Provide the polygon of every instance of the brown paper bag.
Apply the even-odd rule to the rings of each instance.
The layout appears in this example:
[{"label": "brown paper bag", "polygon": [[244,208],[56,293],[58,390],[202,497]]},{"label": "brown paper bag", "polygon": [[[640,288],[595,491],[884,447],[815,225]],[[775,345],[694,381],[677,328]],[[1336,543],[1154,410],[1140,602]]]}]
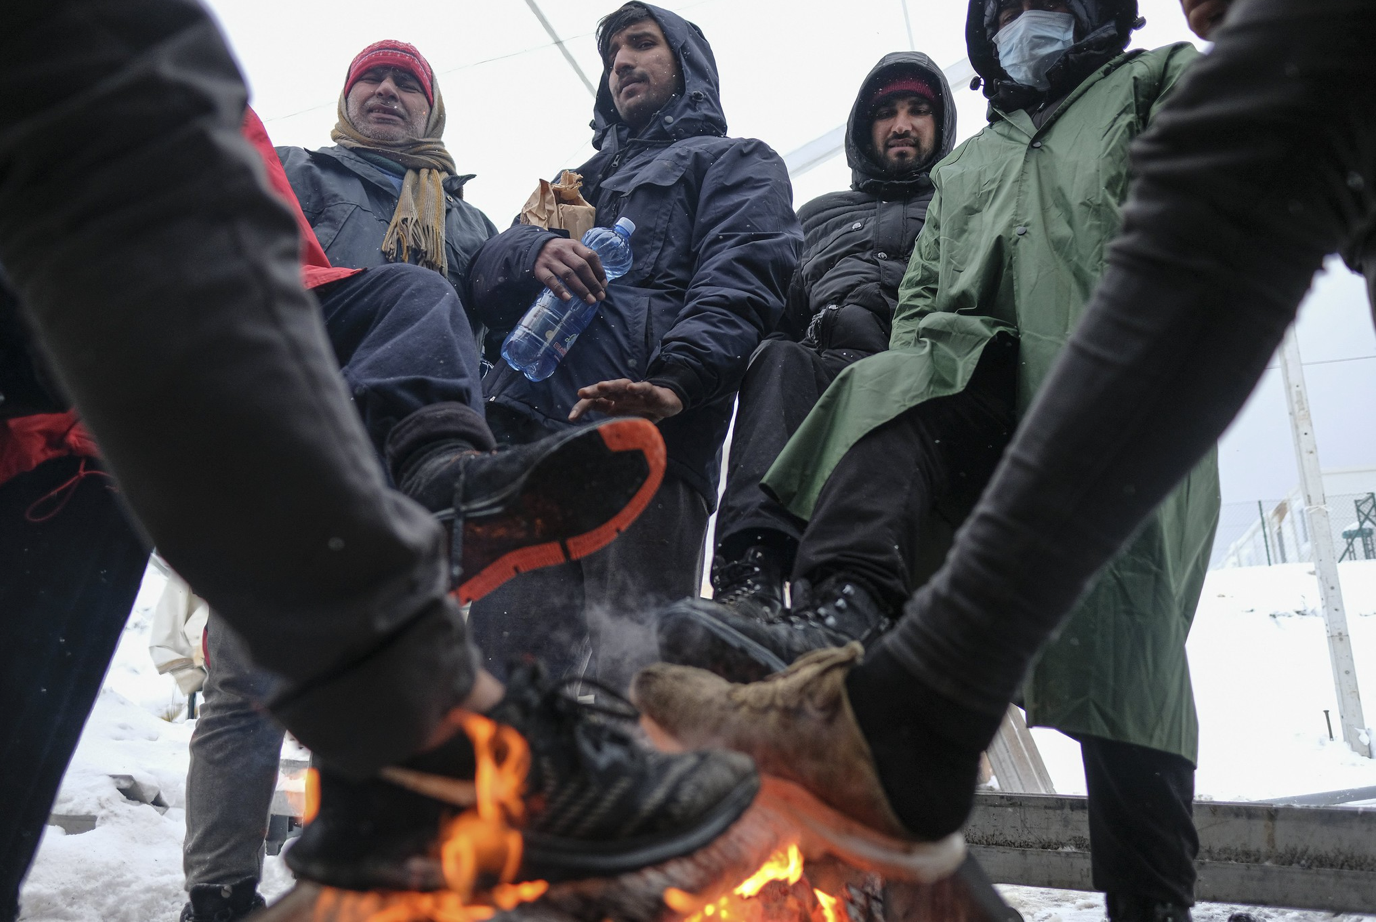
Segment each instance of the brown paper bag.
[{"label": "brown paper bag", "polygon": [[564,169],[558,181],[552,184],[543,178],[525,204],[519,218],[520,222],[549,229],[562,229],[568,231],[571,239],[578,240],[595,225],[596,209],[581,196],[582,176],[576,172]]}]

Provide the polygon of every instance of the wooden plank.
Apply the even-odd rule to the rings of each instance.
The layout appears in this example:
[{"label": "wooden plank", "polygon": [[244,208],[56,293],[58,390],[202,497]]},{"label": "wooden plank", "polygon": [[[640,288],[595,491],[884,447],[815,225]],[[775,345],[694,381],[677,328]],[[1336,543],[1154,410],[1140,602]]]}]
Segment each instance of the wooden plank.
[{"label": "wooden plank", "polygon": [[[1194,815],[1200,838],[1198,900],[1303,909],[1338,911],[1370,911],[1376,904],[1376,809],[1356,807],[1311,807],[1268,804],[1196,801]],[[1084,797],[980,793],[966,833],[972,852],[995,882],[1092,891],[1086,801]]]},{"label": "wooden plank", "polygon": [[1005,718],[987,753],[1001,792],[1053,794],[1054,790],[1053,782],[1019,708],[1010,704]]}]

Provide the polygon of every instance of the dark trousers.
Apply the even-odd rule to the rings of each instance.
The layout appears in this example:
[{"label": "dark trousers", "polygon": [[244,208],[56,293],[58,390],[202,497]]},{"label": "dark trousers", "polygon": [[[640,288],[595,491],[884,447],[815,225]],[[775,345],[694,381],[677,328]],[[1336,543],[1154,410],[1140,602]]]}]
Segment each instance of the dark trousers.
[{"label": "dark trousers", "polygon": [[918,549],[924,535],[939,527],[948,536],[984,487],[1013,431],[1017,346],[1011,339],[1001,337],[987,345],[969,385],[959,393],[927,401],[866,435],[847,451],[826,481],[800,543],[792,576],[815,582],[837,573],[860,582],[896,611],[920,581]]},{"label": "dark trousers", "polygon": [[434,271],[407,264],[391,264],[373,268],[315,290],[330,341],[353,402],[379,456],[383,457],[386,438],[395,424],[416,410],[441,402],[458,402],[482,412],[481,378],[476,340],[462,304],[447,280]]},{"label": "dark trousers", "polygon": [[[414,753],[472,685],[475,662],[458,608],[448,598],[444,533],[423,509],[391,491],[338,371],[315,299],[301,288],[296,222],[266,186],[261,161],[240,132],[247,94],[232,57],[203,7],[191,0],[55,0],[41,4],[0,4],[0,93],[14,102],[0,110],[0,259],[34,325],[37,338],[99,444],[133,512],[168,561],[245,640],[255,661],[284,678],[272,710],[319,758],[345,771],[364,774]],[[0,674],[9,674],[18,652],[0,651]]]},{"label": "dark trousers", "polygon": [[555,677],[589,674],[619,689],[626,687],[637,669],[657,659],[657,643],[645,617],[670,601],[699,594],[703,543],[709,512],[705,498],[681,479],[669,473],[645,511],[609,546],[578,561],[521,574],[471,605],[468,623],[475,643],[483,652],[486,669],[503,678],[511,661],[529,657],[538,658]]},{"label": "dark trousers", "polygon": [[[380,456],[394,424],[417,409],[437,402],[460,402],[482,414],[476,343],[461,304],[447,280],[434,271],[403,263],[370,269],[317,290],[328,335],[358,413]],[[219,616],[212,613],[207,633],[209,652],[202,707],[191,742],[187,787],[187,831],[182,854],[187,888],[208,884],[232,884],[247,878],[260,879],[269,809],[276,784],[284,730],[262,707],[273,687],[271,676],[254,666],[245,645]]]},{"label": "dark trousers", "polygon": [[1100,891],[1179,906],[1192,906],[1196,873],[1194,864],[1200,845],[1192,817],[1195,771],[1193,764],[1178,755],[1131,744],[1094,737],[1079,737],[1087,785],[1092,879],[1093,886]]},{"label": "dark trousers", "polygon": [[1326,255],[1347,246],[1376,212],[1376,98],[1368,89],[1376,78],[1376,6],[1365,0],[1240,0],[1217,35],[1216,47],[1185,76],[1155,121],[1132,148],[1135,184],[1124,210],[1125,226],[1090,305],[1021,426],[988,490],[962,530],[944,568],[914,596],[886,647],[915,677],[945,699],[994,718],[1016,693],[1032,658],[1075,603],[1085,585],[1217,439],[1250,394]]},{"label": "dark trousers", "polygon": [[792,554],[801,538],[805,524],[761,490],[760,482],[820,397],[844,367],[862,356],[860,352],[820,353],[816,348],[781,338],[765,338],[752,356],[740,389],[724,488],[717,513],[716,542],[719,554],[728,561],[738,559],[751,545],[765,543]]},{"label": "dark trousers", "polygon": [[0,858],[0,921],[17,916],[19,887],[33,857],[61,781],[127,619],[143,575],[148,551],[114,496],[112,479],[99,473],[98,461],[68,457],[49,461],[0,485],[0,652]]}]

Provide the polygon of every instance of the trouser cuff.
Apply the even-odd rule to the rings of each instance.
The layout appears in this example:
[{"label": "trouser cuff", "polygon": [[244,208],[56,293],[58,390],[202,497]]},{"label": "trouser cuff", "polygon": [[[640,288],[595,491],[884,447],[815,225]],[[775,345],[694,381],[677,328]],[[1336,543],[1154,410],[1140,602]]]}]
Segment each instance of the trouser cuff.
[{"label": "trouser cuff", "polygon": [[384,765],[397,763],[421,750],[440,721],[469,694],[479,669],[476,649],[467,643],[465,626],[458,605],[446,596],[428,606],[404,628],[378,646],[307,685],[288,688],[272,700],[269,710],[327,765],[357,780],[371,775]]},{"label": "trouser cuff", "polygon": [[482,413],[465,404],[454,402],[442,402],[425,407],[409,415],[394,426],[388,436],[385,449],[387,466],[395,481],[414,456],[439,442],[460,441],[479,451],[491,451],[497,445]]}]

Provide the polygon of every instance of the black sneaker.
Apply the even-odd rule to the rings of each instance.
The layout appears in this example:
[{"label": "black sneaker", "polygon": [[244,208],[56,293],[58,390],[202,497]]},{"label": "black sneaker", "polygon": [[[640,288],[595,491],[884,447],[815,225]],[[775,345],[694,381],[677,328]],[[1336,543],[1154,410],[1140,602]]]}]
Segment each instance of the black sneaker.
[{"label": "black sneaker", "polygon": [[857,641],[868,646],[892,627],[893,618],[866,589],[853,582],[834,576],[811,588],[803,579],[794,583],[799,595],[791,609],[768,621],[737,612],[730,607],[702,599],[685,600],[670,606],[658,615],[657,634],[660,656],[666,662],[706,669],[736,683],[754,682],[784,669],[804,654]]},{"label": "black sneaker", "polygon": [[233,922],[244,919],[266,906],[265,900],[257,892],[257,879],[249,877],[230,885],[196,885],[191,888],[188,901],[181,913],[179,922]]},{"label": "black sneaker", "polygon": [[[534,665],[514,668],[504,699],[489,717],[518,731],[529,745],[529,770],[522,799],[525,815],[518,826],[523,841],[520,866],[513,880],[567,881],[629,872],[690,853],[712,842],[746,811],[760,786],[751,759],[740,754],[708,750],[677,754],[660,753],[640,744],[632,734],[637,711],[620,697],[599,688],[597,705],[582,703],[559,686],[546,684]],[[343,889],[432,891],[446,888],[440,853],[441,831],[472,802],[463,791],[474,774],[473,752],[464,739],[405,762],[402,774],[384,769],[387,780],[350,781],[324,767],[320,768],[320,812],[285,856],[286,864],[300,877]],[[496,879],[479,881],[480,887],[496,884]]]},{"label": "black sneaker", "polygon": [[461,603],[480,598],[518,573],[579,559],[606,546],[644,510],[663,480],[666,452],[658,429],[645,419],[623,418],[574,429],[528,444],[492,452],[467,451],[461,442],[443,442],[407,453],[404,459],[392,459],[395,479],[403,492],[427,505],[441,521],[451,522],[455,593]]},{"label": "black sneaker", "polygon": [[1105,897],[1106,914],[1109,922],[1191,922],[1192,917],[1189,907],[1161,901],[1152,898],[1128,894],[1108,893]]},{"label": "black sneaker", "polygon": [[711,579],[714,590],[713,600],[741,614],[755,617],[759,620],[770,620],[782,612],[784,604],[783,592],[785,561],[780,553],[764,545],[756,545],[748,548],[738,560],[728,560],[720,555],[714,558]]}]

